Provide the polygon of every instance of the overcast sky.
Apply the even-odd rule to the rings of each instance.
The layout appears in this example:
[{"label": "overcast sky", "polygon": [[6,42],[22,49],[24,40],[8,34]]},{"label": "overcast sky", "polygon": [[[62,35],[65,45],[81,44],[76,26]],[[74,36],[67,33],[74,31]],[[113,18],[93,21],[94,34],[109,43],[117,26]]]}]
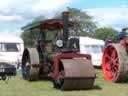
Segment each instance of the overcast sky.
[{"label": "overcast sky", "polygon": [[127,26],[128,24],[128,0],[1,0],[0,5],[0,32],[3,33],[8,33],[18,35],[22,34],[21,33],[21,27],[29,22],[30,22],[36,17],[42,14],[46,16],[51,17],[58,11],[61,11],[66,9],[66,7],[76,8],[89,12],[87,13],[95,17],[94,20],[94,21],[99,22],[96,24],[100,27],[111,27],[116,29],[121,30],[121,28]]}]

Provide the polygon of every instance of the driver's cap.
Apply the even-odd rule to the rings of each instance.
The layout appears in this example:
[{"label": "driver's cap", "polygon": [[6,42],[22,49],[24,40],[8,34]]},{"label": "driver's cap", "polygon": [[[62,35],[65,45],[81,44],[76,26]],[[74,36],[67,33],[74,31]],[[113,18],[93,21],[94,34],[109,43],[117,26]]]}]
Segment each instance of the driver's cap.
[{"label": "driver's cap", "polygon": [[126,32],[125,36],[128,36],[128,27],[125,27],[121,29]]},{"label": "driver's cap", "polygon": [[128,27],[124,27],[124,28],[121,29],[123,30],[128,30]]}]

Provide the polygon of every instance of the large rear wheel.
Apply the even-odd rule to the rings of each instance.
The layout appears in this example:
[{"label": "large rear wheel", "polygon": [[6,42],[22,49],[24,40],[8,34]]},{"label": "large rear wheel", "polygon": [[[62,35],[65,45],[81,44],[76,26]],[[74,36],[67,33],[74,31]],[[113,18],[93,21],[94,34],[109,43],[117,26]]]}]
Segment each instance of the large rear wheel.
[{"label": "large rear wheel", "polygon": [[22,73],[23,79],[31,81],[37,80],[38,79],[39,71],[39,67],[37,66],[32,66],[34,65],[38,65],[39,63],[39,58],[37,50],[34,48],[27,48],[29,49],[25,49],[23,54],[22,61]]},{"label": "large rear wheel", "polygon": [[128,61],[127,63],[128,56],[126,51],[124,47],[119,44],[110,44],[105,48],[102,60],[102,67],[105,79],[109,81],[117,82],[121,82],[127,79],[126,77],[128,69]]}]

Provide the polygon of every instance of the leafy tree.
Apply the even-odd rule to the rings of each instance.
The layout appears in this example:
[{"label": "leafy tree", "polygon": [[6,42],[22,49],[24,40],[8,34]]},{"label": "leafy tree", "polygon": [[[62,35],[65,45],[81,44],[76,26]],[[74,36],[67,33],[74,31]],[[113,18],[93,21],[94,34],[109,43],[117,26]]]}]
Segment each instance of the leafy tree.
[{"label": "leafy tree", "polygon": [[25,31],[23,32],[22,32],[21,36],[24,42],[25,47],[33,47],[34,44],[36,39],[36,36],[33,36],[39,33],[38,32],[34,32],[36,33],[29,31]]},{"label": "leafy tree", "polygon": [[95,37],[99,39],[105,40],[109,37],[112,37],[110,38],[114,41],[112,42],[116,42],[118,39],[118,33],[115,29],[109,28],[103,27],[105,28],[98,28],[95,33]]},{"label": "leafy tree", "polygon": [[41,15],[37,17],[31,22],[34,23],[32,22],[37,22],[47,19],[44,15]]}]

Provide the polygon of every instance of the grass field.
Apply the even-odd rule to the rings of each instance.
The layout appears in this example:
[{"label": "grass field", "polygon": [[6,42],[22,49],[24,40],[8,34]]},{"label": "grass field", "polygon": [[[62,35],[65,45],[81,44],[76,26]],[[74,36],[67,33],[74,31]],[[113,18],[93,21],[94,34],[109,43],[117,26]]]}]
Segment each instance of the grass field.
[{"label": "grass field", "polygon": [[3,82],[5,81],[0,81],[0,96],[128,96],[128,83],[119,84],[115,84],[110,82],[108,82],[103,79],[103,75],[101,70],[99,69],[96,70],[96,71],[98,78],[96,80],[94,88],[91,90],[86,90],[70,91],[61,91],[53,88],[52,82],[48,81],[29,82],[27,81],[22,80],[20,72],[16,77],[11,78],[8,82],[8,83]]}]

